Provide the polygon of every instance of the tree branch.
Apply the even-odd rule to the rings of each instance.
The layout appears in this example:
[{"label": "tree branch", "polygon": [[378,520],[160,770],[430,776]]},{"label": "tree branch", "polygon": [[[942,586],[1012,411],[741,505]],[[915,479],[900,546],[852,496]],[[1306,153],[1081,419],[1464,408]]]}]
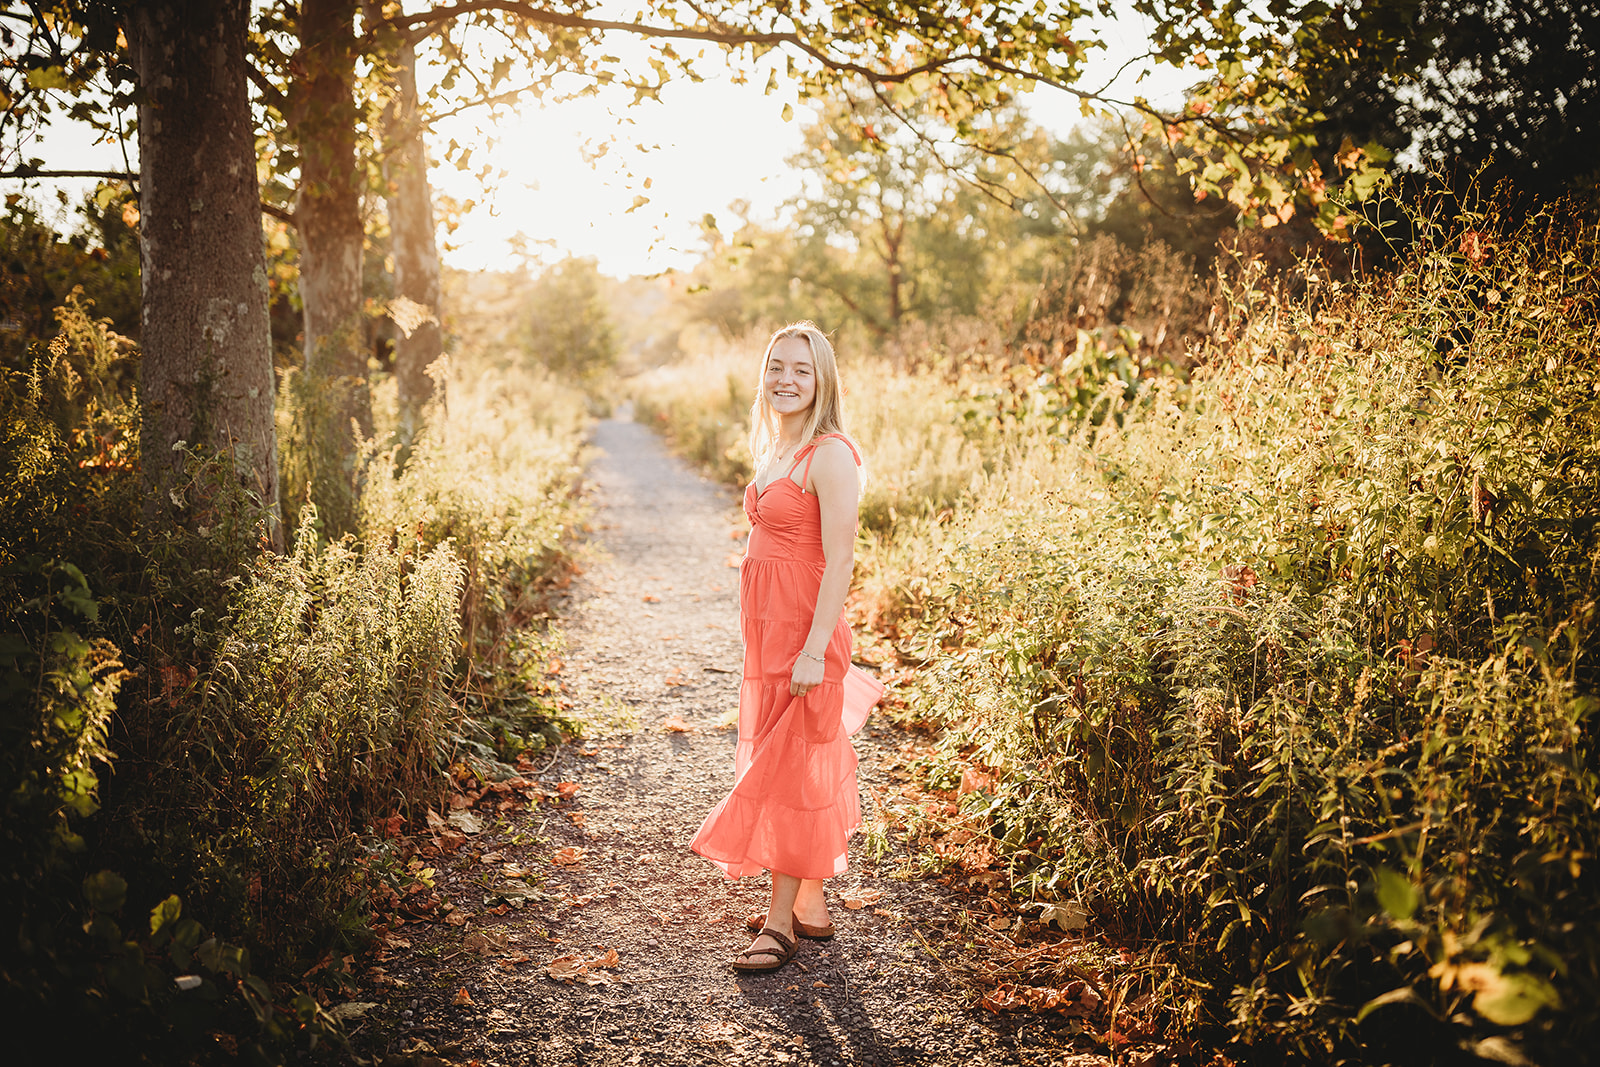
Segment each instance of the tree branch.
[{"label": "tree branch", "polygon": [[275,218],[294,228],[298,227],[297,215],[293,211],[262,201],[260,208],[262,214]]},{"label": "tree branch", "polygon": [[624,32],[647,38],[693,40],[732,46],[743,45],[791,46],[808,55],[831,71],[858,75],[876,84],[900,83],[968,61],[990,67],[994,65],[980,54],[960,53],[932,60],[900,71],[888,72],[832,56],[795,32],[759,32],[720,28],[696,29],[588,18],[536,7],[522,0],[460,0],[460,2],[419,13],[396,16],[386,21],[407,33],[414,43],[430,35],[438,27],[466,14],[494,11],[520,16],[530,22],[580,30]]},{"label": "tree branch", "polygon": [[78,170],[47,170],[25,165],[6,171],[0,171],[0,179],[63,178],[101,178],[111,180],[138,181],[139,174],[126,171]]},{"label": "tree branch", "polygon": [[247,60],[244,64],[245,72],[248,79],[262,95],[264,101],[281,113],[286,110],[287,99],[281,90],[270,82],[262,72],[252,63]]}]

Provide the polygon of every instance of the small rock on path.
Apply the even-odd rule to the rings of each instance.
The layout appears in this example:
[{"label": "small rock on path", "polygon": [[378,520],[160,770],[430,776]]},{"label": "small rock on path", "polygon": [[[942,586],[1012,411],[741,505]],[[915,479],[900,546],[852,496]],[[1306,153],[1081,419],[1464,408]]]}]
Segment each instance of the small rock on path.
[{"label": "small rock on path", "polygon": [[[560,747],[537,770],[546,791],[565,781],[579,786],[569,801],[502,817],[440,869],[439,890],[470,918],[465,926],[404,927],[412,946],[388,968],[405,985],[392,1003],[404,1009],[388,1047],[398,1062],[426,1063],[431,1056],[490,1065],[929,1065],[973,1067],[1105,1062],[1073,1050],[1073,1038],[1060,1019],[985,1013],[941,974],[934,951],[945,951],[928,920],[950,915],[942,885],[890,875],[908,858],[894,848],[873,863],[856,836],[849,871],[827,883],[838,936],[831,942],[801,941],[797,960],[774,974],[740,976],[727,964],[751,940],[743,921],[766,905],[766,879],[731,880],[686,847],[707,811],[731,784],[741,649],[737,621],[737,561],[746,527],[731,493],[689,470],[644,426],[615,418],[598,424],[592,468],[600,557],[574,585],[564,622],[568,648],[563,675],[577,705],[634,722]],[[864,786],[884,780],[876,765],[902,738],[876,718],[856,739]],[[503,863],[530,868],[533,894],[519,910],[491,914]],[[564,954],[599,960],[614,948],[617,963],[593,968],[604,984],[563,984],[549,977],[548,966]],[[842,906],[845,898],[874,900],[856,911]]]}]

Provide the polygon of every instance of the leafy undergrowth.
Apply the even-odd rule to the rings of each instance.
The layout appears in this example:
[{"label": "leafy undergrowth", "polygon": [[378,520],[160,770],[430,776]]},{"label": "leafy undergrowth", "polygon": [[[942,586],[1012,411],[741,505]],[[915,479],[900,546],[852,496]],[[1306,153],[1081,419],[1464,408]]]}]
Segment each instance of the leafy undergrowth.
[{"label": "leafy undergrowth", "polygon": [[[373,825],[432,804],[445,788],[447,768],[467,763],[487,774],[560,736],[565,710],[547,675],[560,643],[548,629],[547,598],[570,576],[570,540],[584,513],[575,492],[585,415],[582,397],[534,371],[468,365],[407,455],[370,442],[360,536],[321,540],[315,507],[304,509],[287,553],[268,551],[260,504],[239,492],[225,462],[190,449],[181,497],[206,502],[188,529],[147,528],[141,521],[136,350],[76,292],[57,313],[57,335],[34,342],[0,381],[0,696],[0,830],[9,860],[0,874],[0,909],[10,916],[0,999],[19,1049],[50,1041],[69,1024],[84,1054],[162,1062],[222,1056],[267,1062],[340,1044],[342,1024],[324,1009],[343,996],[343,960],[371,941]],[[386,394],[378,385],[380,440]]]}]

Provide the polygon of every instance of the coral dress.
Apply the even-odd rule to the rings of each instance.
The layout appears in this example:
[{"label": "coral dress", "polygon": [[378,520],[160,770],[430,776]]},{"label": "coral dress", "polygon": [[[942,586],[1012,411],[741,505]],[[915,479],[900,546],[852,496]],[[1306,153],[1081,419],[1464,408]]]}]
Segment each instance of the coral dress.
[{"label": "coral dress", "polygon": [[[849,738],[884,692],[881,683],[850,663],[853,637],[843,616],[837,621],[824,655],[824,681],[801,697],[790,694],[791,672],[812,626],[825,564],[818,498],[802,489],[818,444],[832,434],[817,438],[798,453],[791,468],[758,493],[753,483],[745,490],[744,509],[753,526],[741,570],[741,629],[745,648],[733,790],[708,814],[690,847],[736,878],[766,869],[805,879],[822,879],[845,871],[847,837],[860,825],[856,756]],[[803,458],[806,466],[799,485],[791,477]]]}]

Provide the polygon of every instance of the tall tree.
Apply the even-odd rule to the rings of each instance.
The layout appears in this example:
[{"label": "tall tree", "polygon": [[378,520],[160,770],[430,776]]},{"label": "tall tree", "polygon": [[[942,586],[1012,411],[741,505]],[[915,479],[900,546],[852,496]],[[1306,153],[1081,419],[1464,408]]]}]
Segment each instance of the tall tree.
[{"label": "tall tree", "polygon": [[1600,20],[1600,4],[1580,0],[1421,0],[1415,35],[1428,47],[1430,57],[1414,87],[1394,86],[1400,121],[1415,132],[1415,152],[1425,164],[1447,169],[1487,167],[1487,179],[1509,178],[1514,187],[1543,199],[1586,186],[1592,198],[1600,178]]},{"label": "tall tree", "polygon": [[359,476],[353,433],[372,434],[362,289],[362,257],[365,234],[361,210],[366,171],[358,165],[356,146],[359,115],[354,94],[356,56],[355,21],[358,0],[301,0],[298,12],[299,49],[294,58],[288,101],[290,132],[298,148],[300,177],[294,214],[300,241],[299,291],[304,312],[305,373],[301,395],[313,492],[329,533],[353,531]]},{"label": "tall tree", "polygon": [[[441,270],[424,135],[426,117],[422,111],[417,88],[415,43],[405,35],[390,33],[387,37],[392,55],[392,89],[383,124],[383,167],[396,297],[389,312],[401,331],[394,348],[394,371],[397,385],[401,444],[408,447],[419,428],[423,407],[433,395],[434,381],[428,369],[443,354]],[[381,18],[382,9],[373,4],[368,8]]]},{"label": "tall tree", "polygon": [[181,441],[229,457],[239,485],[275,514],[279,496],[273,413],[274,388],[253,119],[246,84],[245,48],[250,0],[147,0],[129,5],[126,26],[130,58],[140,86],[139,133],[142,278],[141,453],[149,516],[203,522],[179,493],[185,459],[174,447]]}]

